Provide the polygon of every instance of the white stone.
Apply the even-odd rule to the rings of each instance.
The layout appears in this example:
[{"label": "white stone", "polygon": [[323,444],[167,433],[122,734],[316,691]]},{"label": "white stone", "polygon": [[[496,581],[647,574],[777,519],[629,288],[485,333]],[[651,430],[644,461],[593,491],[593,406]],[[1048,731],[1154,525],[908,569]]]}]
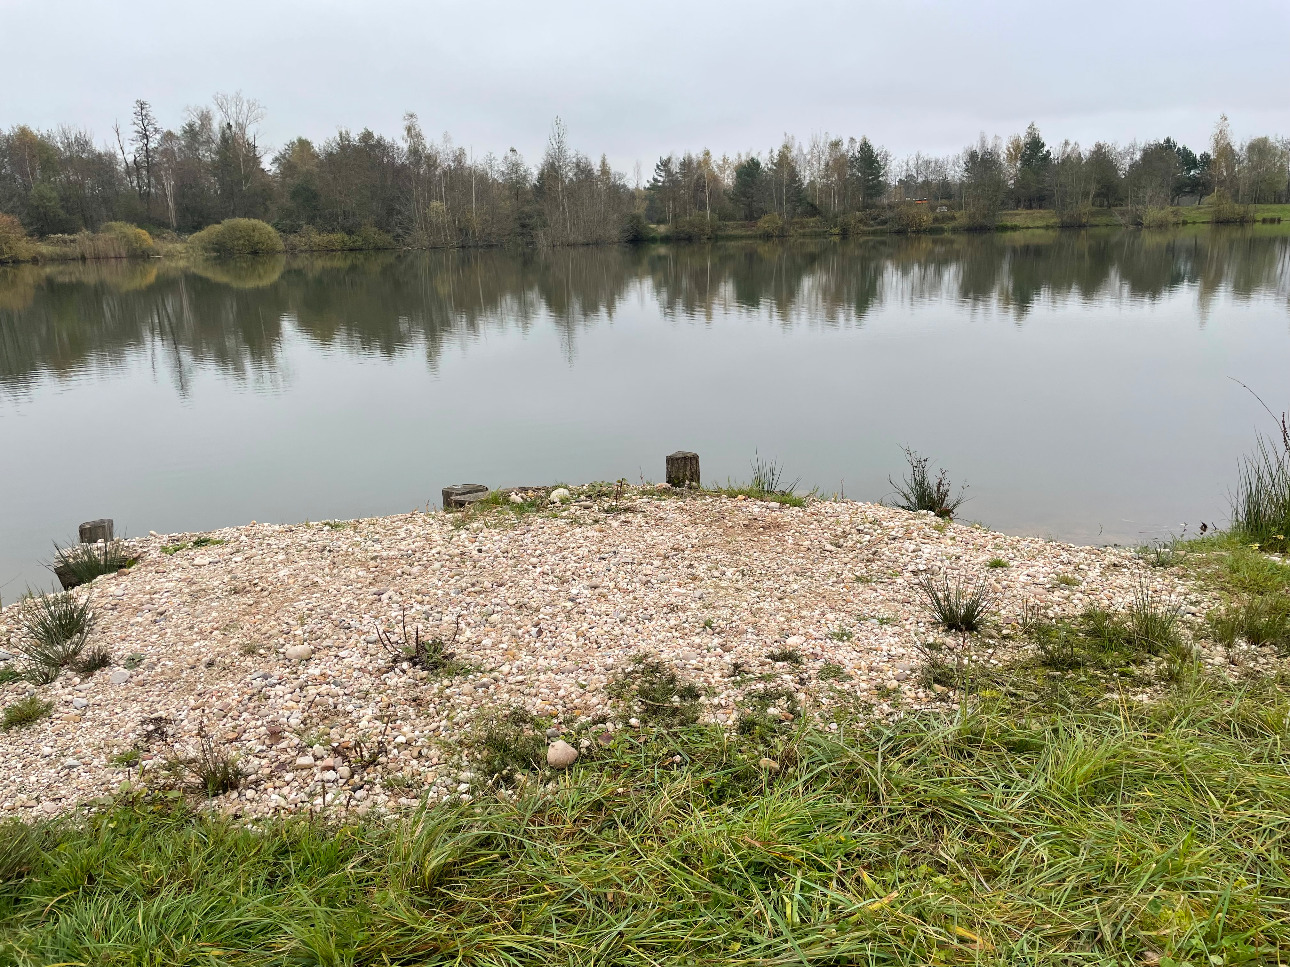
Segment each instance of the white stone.
[{"label": "white stone", "polygon": [[579,752],[571,745],[563,740],[557,740],[548,747],[547,754],[547,762],[552,768],[564,769],[570,766],[578,758]]},{"label": "white stone", "polygon": [[313,654],[313,647],[307,644],[300,644],[287,647],[285,651],[285,657],[289,660],[301,661],[310,659]]}]

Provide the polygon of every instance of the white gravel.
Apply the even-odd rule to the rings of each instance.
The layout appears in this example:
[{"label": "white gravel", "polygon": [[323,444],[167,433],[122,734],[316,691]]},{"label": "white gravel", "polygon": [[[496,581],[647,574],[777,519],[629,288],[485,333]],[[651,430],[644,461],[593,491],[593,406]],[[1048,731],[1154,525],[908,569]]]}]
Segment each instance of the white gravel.
[{"label": "white gravel", "polygon": [[[99,617],[92,640],[109,648],[116,664],[82,681],[66,671],[52,686],[0,686],[0,703],[8,705],[34,690],[55,704],[52,716],[0,735],[0,816],[45,815],[162,775],[167,762],[194,753],[202,735],[239,757],[248,779],[219,805],[248,814],[339,805],[359,811],[413,805],[421,797],[470,796],[473,777],[460,744],[480,711],[519,704],[569,730],[598,716],[619,728],[604,688],[640,652],[660,657],[702,687],[705,718],[733,725],[742,693],[770,673],[795,690],[806,711],[824,724],[840,703],[884,715],[948,700],[919,686],[917,641],[936,637],[913,581],[928,571],[988,580],[997,592],[1004,628],[1028,601],[1052,612],[1074,613],[1091,604],[1124,608],[1141,579],[1199,613],[1204,598],[1171,572],[1144,568],[1131,552],[1011,536],[872,504],[819,501],[802,508],[713,496],[675,497],[650,490],[630,494],[611,509],[579,492],[540,514],[469,517],[422,513],[344,523],[244,526],[205,535],[226,543],[165,553],[162,549],[199,535],[155,536],[132,542],[142,560],[131,570],[97,579],[88,589]],[[393,661],[374,632],[396,630],[405,606],[408,624],[448,638],[460,620],[454,650],[471,671],[448,679]],[[0,647],[13,653],[19,628],[16,604],[0,611]],[[775,648],[800,651],[801,666],[766,659]],[[732,679],[736,662],[752,675]],[[1011,566],[987,568],[996,556]]]}]

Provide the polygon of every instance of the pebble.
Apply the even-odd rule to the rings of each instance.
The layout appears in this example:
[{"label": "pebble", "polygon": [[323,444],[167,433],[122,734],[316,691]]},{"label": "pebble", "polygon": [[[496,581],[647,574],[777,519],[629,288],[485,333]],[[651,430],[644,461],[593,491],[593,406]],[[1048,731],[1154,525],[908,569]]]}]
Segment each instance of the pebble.
[{"label": "pebble", "polygon": [[[482,793],[481,780],[457,779],[475,767],[467,737],[475,718],[517,706],[554,720],[548,755],[569,757],[645,725],[609,700],[606,690],[639,652],[653,653],[703,690],[702,718],[731,728],[767,673],[796,696],[798,715],[778,703],[777,718],[833,724],[838,708],[859,705],[884,718],[947,705],[955,693],[921,687],[918,644],[934,634],[915,583],[919,575],[943,571],[987,581],[1000,600],[1000,623],[1017,622],[1024,602],[1053,614],[1131,604],[1138,582],[1202,615],[1212,603],[1173,571],[1145,569],[1128,549],[1080,547],[1001,534],[878,505],[849,501],[814,501],[799,509],[697,494],[677,500],[650,487],[612,498],[579,488],[546,515],[479,517],[461,528],[461,515],[418,513],[351,522],[341,529],[318,524],[250,524],[205,535],[223,542],[202,549],[209,566],[192,567],[191,550],[165,555],[162,547],[193,541],[195,534],[154,535],[129,541],[140,563],[94,582],[101,611],[92,640],[119,657],[137,656],[138,666],[77,679],[67,675],[35,691],[65,710],[0,742],[0,802],[26,801],[52,813],[118,790],[122,772],[114,757],[136,749],[140,758],[131,782],[159,782],[169,761],[195,753],[205,739],[241,759],[248,773],[238,797],[216,804],[248,816],[314,808],[320,794],[378,813],[403,808],[384,780],[395,775],[436,801]],[[445,675],[393,660],[377,628],[400,647],[405,619],[408,635],[437,636],[464,662],[465,671]],[[11,654],[19,631],[15,604],[0,609],[0,648]],[[31,685],[0,683],[0,708],[26,696]],[[769,662],[769,651],[798,650],[802,664]],[[1079,576],[1075,588],[1056,583],[1058,573]],[[992,556],[1009,560],[1008,569],[987,569]],[[1248,662],[1278,661],[1251,649]],[[846,672],[818,678],[827,663]]]},{"label": "pebble", "polygon": [[780,771],[780,764],[775,760],[765,757],[764,757],[759,760],[759,767],[768,772],[776,773]]}]

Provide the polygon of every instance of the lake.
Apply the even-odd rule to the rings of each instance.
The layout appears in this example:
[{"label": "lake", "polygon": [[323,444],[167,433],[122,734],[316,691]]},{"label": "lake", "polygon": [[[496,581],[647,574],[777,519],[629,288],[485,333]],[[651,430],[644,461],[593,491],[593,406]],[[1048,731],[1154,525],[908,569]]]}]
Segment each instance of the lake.
[{"label": "lake", "polygon": [[109,515],[126,536],[267,521],[349,518],[435,507],[445,484],[662,479],[665,453],[697,450],[706,482],[748,479],[753,455],[777,461],[800,488],[873,500],[890,498],[910,446],[970,488],[960,516],[1000,530],[1085,542],[1143,543],[1226,519],[1239,458],[1273,423],[1239,379],[1279,411],[1290,404],[1290,236],[1274,230],[1204,229],[1179,233],[1082,232],[505,252],[381,253],[202,263],[149,260],[0,268],[0,596],[11,601],[28,586],[48,586],[52,541],[73,541],[79,521]]}]

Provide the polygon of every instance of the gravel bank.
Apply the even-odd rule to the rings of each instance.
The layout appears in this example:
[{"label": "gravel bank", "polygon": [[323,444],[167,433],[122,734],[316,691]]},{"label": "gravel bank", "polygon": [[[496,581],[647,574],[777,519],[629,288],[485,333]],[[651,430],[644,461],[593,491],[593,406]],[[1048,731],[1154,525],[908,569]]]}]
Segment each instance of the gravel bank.
[{"label": "gravel bank", "polygon": [[[573,495],[557,508],[524,516],[416,514],[350,522],[291,525],[253,524],[203,535],[224,543],[173,550],[198,535],[155,536],[131,542],[142,558],[132,570],[100,578],[89,587],[99,618],[92,640],[109,648],[117,663],[83,680],[67,672],[37,692],[54,704],[52,716],[0,735],[0,816],[52,815],[85,800],[164,774],[166,762],[195,751],[201,736],[237,755],[248,779],[220,805],[250,814],[333,805],[363,811],[473,793],[475,778],[461,756],[471,723],[481,712],[514,705],[548,717],[576,743],[578,724],[608,716],[607,729],[634,727],[615,718],[604,691],[639,652],[656,655],[703,689],[703,716],[732,725],[748,688],[785,685],[825,728],[838,705],[869,708],[878,716],[954,700],[921,687],[915,643],[936,636],[914,582],[929,570],[988,580],[1000,598],[999,620],[1006,630],[1027,601],[1054,612],[1074,613],[1091,604],[1124,608],[1140,579],[1198,612],[1202,596],[1168,571],[1146,569],[1125,549],[1079,547],[997,533],[863,502],[813,502],[804,507],[712,496],[677,497],[645,490],[614,502]],[[392,659],[375,630],[398,630],[405,608],[408,626],[451,638],[460,674],[432,674]],[[12,604],[0,613],[0,647],[13,652],[18,610]],[[6,706],[34,690],[16,681],[0,688]],[[771,651],[799,653],[800,663],[767,658]]]}]

